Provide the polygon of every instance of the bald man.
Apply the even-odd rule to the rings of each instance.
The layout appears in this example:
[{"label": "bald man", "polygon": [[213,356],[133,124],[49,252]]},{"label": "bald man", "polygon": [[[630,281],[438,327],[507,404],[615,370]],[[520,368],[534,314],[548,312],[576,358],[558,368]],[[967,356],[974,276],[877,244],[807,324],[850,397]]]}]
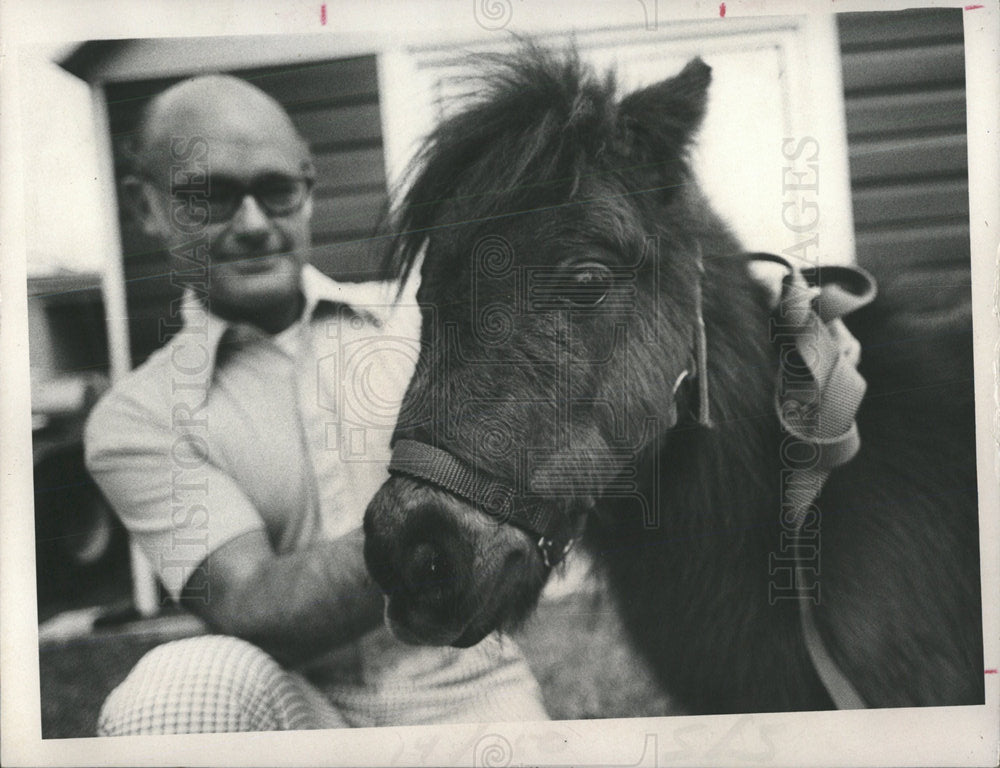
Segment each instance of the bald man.
[{"label": "bald man", "polygon": [[[172,279],[185,286],[181,331],[139,368],[118,382],[92,412],[86,431],[87,466],[172,597],[205,621],[213,634],[168,643],[151,651],[108,698],[99,720],[102,735],[262,730],[545,719],[537,685],[514,642],[491,637],[472,649],[412,647],[395,640],[382,623],[383,599],[364,567],[361,528],[366,503],[387,476],[389,441],[419,347],[419,314],[410,285],[396,303],[394,285],[333,283],[308,264],[314,168],[307,146],[280,105],[252,85],[229,76],[203,76],[173,86],[150,102],[137,133],[134,172],[123,181],[122,194],[146,233],[160,241],[170,254]],[[347,379],[354,361],[363,361],[364,388]]]}]

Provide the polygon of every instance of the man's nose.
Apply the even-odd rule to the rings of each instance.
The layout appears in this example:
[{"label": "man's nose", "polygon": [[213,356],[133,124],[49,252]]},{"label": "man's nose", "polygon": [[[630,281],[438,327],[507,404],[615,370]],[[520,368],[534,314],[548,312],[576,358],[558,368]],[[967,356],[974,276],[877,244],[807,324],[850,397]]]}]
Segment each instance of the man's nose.
[{"label": "man's nose", "polygon": [[245,238],[257,238],[265,236],[269,233],[271,224],[270,219],[252,194],[245,194],[231,222],[231,228],[236,235]]}]

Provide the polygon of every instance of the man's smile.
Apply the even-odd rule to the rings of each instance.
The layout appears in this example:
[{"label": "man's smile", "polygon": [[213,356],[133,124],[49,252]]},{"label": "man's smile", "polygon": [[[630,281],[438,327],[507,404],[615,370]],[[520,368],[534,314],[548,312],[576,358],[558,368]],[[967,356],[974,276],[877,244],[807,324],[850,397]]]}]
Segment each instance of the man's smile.
[{"label": "man's smile", "polygon": [[275,269],[287,266],[290,260],[288,254],[282,253],[272,253],[260,255],[244,255],[220,258],[216,260],[217,266],[224,266],[244,274],[254,274],[274,271]]}]

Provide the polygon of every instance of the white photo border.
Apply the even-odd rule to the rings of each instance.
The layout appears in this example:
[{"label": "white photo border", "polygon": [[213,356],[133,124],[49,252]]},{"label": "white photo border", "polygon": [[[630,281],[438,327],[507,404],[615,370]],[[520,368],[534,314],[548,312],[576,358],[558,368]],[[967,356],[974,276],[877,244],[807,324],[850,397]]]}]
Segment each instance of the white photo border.
[{"label": "white photo border", "polygon": [[[460,35],[461,24],[473,24],[473,0],[398,1],[373,4],[312,0],[205,4],[190,0],[167,2],[5,2],[0,50],[0,177],[1,181],[0,355],[3,361],[0,407],[0,564],[1,763],[5,765],[377,765],[414,763],[416,752],[406,748],[418,739],[436,738],[422,764],[583,765],[864,765],[995,765],[997,761],[1000,684],[997,674],[986,675],[986,706],[550,722],[531,724],[436,726],[309,732],[41,740],[37,622],[34,580],[30,408],[27,343],[25,193],[22,149],[29,138],[20,131],[18,76],[23,51],[37,42],[175,36],[328,33],[364,37],[385,29],[438,23]],[[915,6],[964,7],[968,121],[970,208],[981,550],[986,668],[1000,665],[1000,570],[997,361],[1000,354],[997,295],[1000,231],[1000,59],[1000,9],[994,4],[841,1],[810,4],[810,12],[891,11]],[[709,18],[719,14],[719,3],[628,0],[545,3],[540,0],[515,0],[515,14],[541,14],[538,24],[566,24],[566,14],[638,14],[655,7],[661,24],[675,18]],[[789,0],[726,2],[726,16],[801,14],[802,6]],[[321,6],[325,6],[326,25],[321,26]]]}]

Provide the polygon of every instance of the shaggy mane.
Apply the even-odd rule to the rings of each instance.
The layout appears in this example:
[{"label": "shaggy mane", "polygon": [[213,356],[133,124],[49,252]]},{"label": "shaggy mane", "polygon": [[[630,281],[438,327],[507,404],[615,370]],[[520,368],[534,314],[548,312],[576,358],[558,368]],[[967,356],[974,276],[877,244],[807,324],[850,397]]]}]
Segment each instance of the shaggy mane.
[{"label": "shaggy mane", "polygon": [[575,48],[557,56],[525,41],[516,53],[477,57],[477,64],[487,63],[487,73],[475,79],[484,85],[478,98],[458,114],[444,121],[432,132],[411,165],[408,175],[415,180],[403,200],[396,227],[399,234],[391,252],[388,273],[405,279],[429,231],[466,222],[481,221],[552,203],[569,201],[577,194],[584,176],[595,172],[595,161],[616,141],[616,85],[613,72],[599,80],[590,67],[582,63]]}]

